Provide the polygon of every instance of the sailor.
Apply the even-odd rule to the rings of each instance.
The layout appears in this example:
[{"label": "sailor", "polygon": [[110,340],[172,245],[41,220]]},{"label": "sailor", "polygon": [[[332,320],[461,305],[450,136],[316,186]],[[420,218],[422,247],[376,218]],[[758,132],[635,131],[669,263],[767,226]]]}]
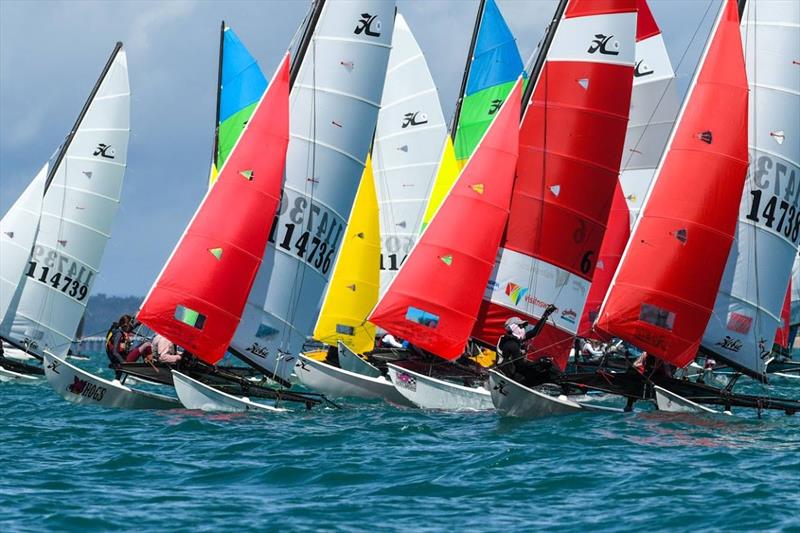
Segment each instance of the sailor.
[{"label": "sailor", "polygon": [[178,353],[176,345],[168,339],[160,334],[156,334],[152,341],[153,350],[156,358],[159,362],[172,365],[181,361],[181,355]]},{"label": "sailor", "polygon": [[129,362],[135,362],[141,356],[146,361],[152,360],[152,348],[149,342],[140,344],[134,347],[132,345],[134,336],[133,331],[135,323],[133,319],[130,315],[122,315],[117,322],[113,322],[106,336],[106,352],[110,362],[110,366],[116,370],[118,380],[121,374],[119,368],[122,363]]},{"label": "sailor", "polygon": [[596,347],[593,341],[589,339],[585,339],[581,351],[581,355],[584,360],[590,360],[597,357],[602,357],[604,354],[603,350],[598,347]]},{"label": "sailor", "polygon": [[500,338],[497,344],[497,368],[506,375],[525,386],[534,386],[549,381],[557,371],[554,366],[551,358],[544,357],[535,362],[528,361],[526,355],[528,342],[540,333],[548,318],[556,309],[555,305],[551,304],[545,310],[542,316],[533,328],[526,330],[528,323],[515,316],[505,320],[505,333]]},{"label": "sailor", "polygon": [[390,348],[405,348],[408,346],[408,342],[406,341],[401,342],[394,337],[393,335],[387,332],[381,339],[382,346]]}]

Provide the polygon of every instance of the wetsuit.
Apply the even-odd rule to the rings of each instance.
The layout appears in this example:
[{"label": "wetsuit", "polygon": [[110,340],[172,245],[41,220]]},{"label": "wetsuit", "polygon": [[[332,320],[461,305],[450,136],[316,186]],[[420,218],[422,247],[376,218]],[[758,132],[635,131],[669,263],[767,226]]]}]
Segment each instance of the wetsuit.
[{"label": "wetsuit", "polygon": [[549,359],[541,359],[535,362],[529,361],[526,356],[526,352],[523,348],[529,341],[537,336],[543,328],[549,316],[556,308],[548,308],[533,328],[525,332],[524,338],[520,339],[510,334],[504,334],[498,342],[497,347],[500,359],[497,366],[500,371],[512,379],[523,385],[530,387],[551,381],[560,374]]}]

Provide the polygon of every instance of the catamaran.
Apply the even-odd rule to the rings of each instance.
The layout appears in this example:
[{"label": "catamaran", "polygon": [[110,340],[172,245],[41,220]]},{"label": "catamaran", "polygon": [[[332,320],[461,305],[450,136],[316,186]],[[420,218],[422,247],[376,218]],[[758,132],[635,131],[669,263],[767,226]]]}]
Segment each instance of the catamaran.
[{"label": "catamaran", "polygon": [[[126,166],[129,134],[130,94],[126,54],[121,43],[117,43],[72,128],[52,160],[43,167],[0,222],[0,337],[4,345],[19,350],[48,365],[52,358],[64,358],[76,336],[94,282],[97,277],[102,257],[118,207]],[[0,357],[0,378],[28,381],[42,380],[46,371],[40,366]]]}]

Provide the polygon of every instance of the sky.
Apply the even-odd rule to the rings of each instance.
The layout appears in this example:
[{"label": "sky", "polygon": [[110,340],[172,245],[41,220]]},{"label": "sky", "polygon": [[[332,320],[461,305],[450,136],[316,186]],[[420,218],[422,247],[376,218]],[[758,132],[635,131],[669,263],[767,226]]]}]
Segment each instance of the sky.
[{"label": "sky", "polygon": [[[122,200],[93,293],[142,296],[148,291],[205,193],[213,139],[220,20],[226,20],[257,59],[268,80],[277,66],[311,3],[304,0],[238,1],[179,0],[163,1],[48,1],[0,0],[0,213],[4,214],[68,133],[117,40],[122,40],[127,50],[132,97],[130,146]],[[452,117],[461,82],[478,0],[397,0],[398,5],[423,50],[438,89],[446,118]],[[720,0],[649,0],[662,32],[682,90],[687,87],[710,27],[710,17],[702,18],[709,5]],[[498,0],[526,63],[538,44],[557,4],[556,0]]]}]

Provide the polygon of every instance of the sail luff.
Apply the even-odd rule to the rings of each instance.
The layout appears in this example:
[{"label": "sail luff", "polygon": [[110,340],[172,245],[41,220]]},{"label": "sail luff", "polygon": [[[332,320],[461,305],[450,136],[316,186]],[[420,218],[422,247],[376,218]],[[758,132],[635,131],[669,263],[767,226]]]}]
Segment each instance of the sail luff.
[{"label": "sail luff", "polygon": [[455,142],[458,124],[470,70],[474,57],[474,53],[477,40],[482,21],[487,0],[480,0],[476,14],[475,22],[468,50],[463,76],[456,103],[456,106],[450,130],[451,141]]}]

